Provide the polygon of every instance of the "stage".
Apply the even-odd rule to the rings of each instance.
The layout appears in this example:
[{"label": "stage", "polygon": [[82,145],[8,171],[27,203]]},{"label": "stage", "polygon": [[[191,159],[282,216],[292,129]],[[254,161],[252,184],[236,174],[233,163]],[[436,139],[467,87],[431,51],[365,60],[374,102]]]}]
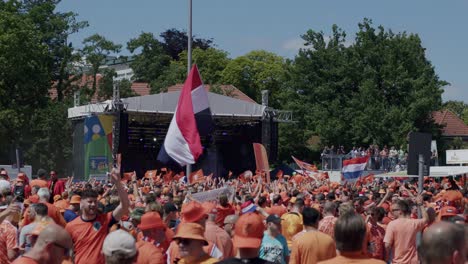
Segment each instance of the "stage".
[{"label": "stage", "polygon": [[[112,101],[108,100],[100,103],[73,107],[68,110],[68,116],[72,121],[74,132],[73,137],[74,177],[80,179],[86,179],[90,175],[85,175],[85,144],[83,131],[87,131],[92,128],[85,128],[85,120],[91,116],[111,115],[120,119],[119,141],[119,149],[122,154],[122,167],[124,171],[136,171],[140,177],[146,171],[167,166],[160,163],[156,159],[160,148],[163,143],[179,97],[180,92],[163,93],[121,99],[125,110],[119,115],[114,111]],[[270,161],[276,160],[278,146],[278,123],[275,116],[267,106],[214,93],[209,92],[208,96],[215,128],[211,135],[201,139],[204,150],[203,155],[193,167],[193,171],[200,168],[207,174],[212,173],[216,176],[226,176],[230,170],[237,174],[247,170],[255,170],[255,160],[252,143],[263,143],[267,149]],[[182,168],[173,167],[177,170],[181,170]]]}]

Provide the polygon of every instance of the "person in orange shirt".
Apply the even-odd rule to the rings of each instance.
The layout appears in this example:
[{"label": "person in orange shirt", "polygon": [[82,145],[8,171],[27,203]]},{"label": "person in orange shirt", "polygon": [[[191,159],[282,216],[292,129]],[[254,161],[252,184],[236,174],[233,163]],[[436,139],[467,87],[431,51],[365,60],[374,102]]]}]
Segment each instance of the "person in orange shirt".
[{"label": "person in orange shirt", "polygon": [[138,250],[137,264],[148,264],[152,263],[157,264],[162,264],[166,262],[163,255],[163,248],[161,248],[161,244],[166,240],[165,232],[166,226],[163,222],[158,212],[149,212],[144,214],[141,218],[141,223],[137,226],[143,233],[143,237],[141,240],[137,241],[136,246]]},{"label": "person in orange shirt", "polygon": [[[208,213],[211,208],[206,208],[202,206],[202,204],[196,201],[190,201],[182,206],[182,219],[181,223],[196,223],[204,227],[206,226],[206,222],[208,217]],[[168,252],[168,259],[167,263],[176,263],[180,259],[179,248],[175,241],[172,241],[169,247]],[[222,253],[216,246],[214,241],[209,241],[209,246],[202,248],[212,256],[218,258],[222,257]]]},{"label": "person in orange shirt", "polygon": [[205,231],[202,225],[195,223],[182,223],[178,228],[177,232],[173,239],[179,247],[179,253],[181,258],[178,262],[178,264],[209,264],[216,263],[220,260],[210,257],[207,253],[204,252],[203,247],[208,245],[208,243],[204,236]]},{"label": "person in orange shirt", "polygon": [[273,197],[273,204],[267,211],[268,214],[275,214],[281,217],[281,216],[287,212],[287,208],[282,205],[281,195],[277,194],[276,193]]},{"label": "person in orange shirt", "polygon": [[4,216],[5,217],[0,224],[0,263],[8,264],[17,257],[18,253],[18,241],[17,243],[18,231],[15,225],[16,225],[20,215],[18,212],[14,212],[9,209],[5,204],[2,210],[10,212]]},{"label": "person in orange shirt", "polygon": [[422,201],[422,197],[418,195],[417,202],[423,215],[423,219],[410,219],[411,209],[408,200],[400,200],[396,203],[392,205],[392,213],[396,219],[389,223],[387,227],[384,239],[386,253],[388,258],[392,249],[393,249],[393,256],[392,263],[396,264],[405,263],[414,264],[419,263],[416,247],[416,234],[421,231],[429,221],[429,218],[427,212],[423,206]]},{"label": "person in orange shirt", "polygon": [[319,211],[313,208],[305,208],[303,211],[303,218],[304,232],[297,235],[293,241],[292,250],[289,264],[312,264],[332,258],[336,256],[335,243],[331,237],[317,230],[320,216]]},{"label": "person in orange shirt", "polygon": [[69,252],[70,253],[73,246],[72,240],[68,232],[66,232],[64,228],[58,225],[54,224],[49,224],[41,231],[33,248],[22,256],[14,261],[12,264],[61,264],[65,257],[69,256]]},{"label": "person in orange shirt", "polygon": [[233,240],[233,244],[237,251],[236,257],[224,260],[217,264],[271,264],[273,263],[259,258],[259,252],[265,228],[262,216],[254,212],[241,215],[236,223]]},{"label": "person in orange shirt", "polygon": [[47,173],[44,169],[39,169],[37,172],[37,176],[38,178],[31,181],[30,186],[35,187],[33,186],[38,186],[41,188],[47,188],[48,186],[47,179],[46,181]]},{"label": "person in orange shirt", "polygon": [[[103,242],[102,249],[102,253],[105,257],[105,264],[132,264],[137,258],[138,252],[136,246],[135,240],[128,232],[121,230],[117,230],[108,234]],[[89,263],[94,263],[93,261]]]},{"label": "person in orange shirt", "polygon": [[207,208],[211,208],[208,214],[208,218],[205,225],[205,233],[204,235],[207,240],[213,242],[220,251],[221,251],[222,255],[221,259],[226,259],[232,257],[233,251],[233,247],[231,238],[227,232],[216,224],[215,220],[217,216],[217,210],[213,203],[202,203]]},{"label": "person in orange shirt", "polygon": [[229,215],[235,214],[235,209],[228,201],[228,197],[225,195],[221,195],[219,198],[219,203],[216,207],[217,214],[216,215],[215,223],[221,228],[223,228],[224,223],[224,219]]},{"label": "person in orange shirt", "polygon": [[111,173],[111,179],[116,188],[121,203],[111,212],[104,214],[99,214],[97,201],[98,193],[91,189],[87,189],[82,192],[80,204],[81,215],[67,224],[66,229],[70,234],[74,242],[75,264],[91,263],[96,264],[103,264],[105,260],[101,252],[95,249],[102,248],[103,242],[111,227],[119,221],[122,217],[128,213],[129,203],[127,194],[122,185],[120,179],[120,173],[114,168]]},{"label": "person in orange shirt", "polygon": [[323,209],[323,213],[324,217],[323,218],[319,223],[318,230],[332,237],[333,239],[334,235],[334,227],[337,220],[336,213],[337,207],[335,203],[330,201],[329,201],[327,202],[326,202]]},{"label": "person in orange shirt", "polygon": [[363,247],[365,247],[365,240],[367,227],[361,216],[355,213],[348,213],[339,217],[335,225],[335,233],[336,247],[339,252],[338,256],[331,259],[319,262],[319,264],[350,264],[354,263],[373,264],[385,264],[385,261],[369,258],[362,255]]},{"label": "person in orange shirt", "polygon": [[[47,188],[40,188],[38,192],[39,201],[37,202],[45,204],[48,208],[48,216],[53,219],[55,223],[65,228],[66,222],[61,213],[59,209],[52,204],[49,203],[50,194]],[[29,208],[26,208],[22,222],[22,226],[25,226],[31,223],[31,219],[29,216]]]}]

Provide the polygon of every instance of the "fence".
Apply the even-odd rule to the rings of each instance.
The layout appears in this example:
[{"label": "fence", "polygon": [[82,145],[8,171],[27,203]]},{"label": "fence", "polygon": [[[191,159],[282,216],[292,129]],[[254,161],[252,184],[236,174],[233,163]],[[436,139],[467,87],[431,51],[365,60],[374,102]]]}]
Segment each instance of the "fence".
[{"label": "fence", "polygon": [[[400,159],[397,157],[389,157],[373,156],[375,157],[370,157],[367,165],[365,170],[397,171],[406,169],[406,159]],[[335,155],[325,154],[321,156],[322,162],[322,170],[331,171],[341,171],[343,162],[343,160],[352,159],[351,155]]]}]

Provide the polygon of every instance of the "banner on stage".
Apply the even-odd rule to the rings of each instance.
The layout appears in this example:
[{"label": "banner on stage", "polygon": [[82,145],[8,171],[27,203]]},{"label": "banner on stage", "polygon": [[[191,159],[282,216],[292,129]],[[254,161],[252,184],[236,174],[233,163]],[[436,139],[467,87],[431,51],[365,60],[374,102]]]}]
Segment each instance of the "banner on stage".
[{"label": "banner on stage", "polygon": [[212,201],[216,201],[218,200],[220,195],[224,194],[228,197],[232,196],[235,193],[234,188],[230,187],[222,187],[224,188],[220,188],[203,192],[192,194],[192,198],[197,201],[201,202]]}]

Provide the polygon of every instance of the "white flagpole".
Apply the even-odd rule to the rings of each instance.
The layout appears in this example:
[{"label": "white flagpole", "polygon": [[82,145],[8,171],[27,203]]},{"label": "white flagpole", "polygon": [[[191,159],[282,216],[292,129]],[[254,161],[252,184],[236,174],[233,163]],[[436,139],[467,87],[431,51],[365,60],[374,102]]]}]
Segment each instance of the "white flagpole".
[{"label": "white flagpole", "polygon": [[[188,38],[188,42],[187,71],[187,77],[189,74],[191,69],[192,61],[192,0],[188,0],[189,4],[189,8],[188,27],[188,33],[187,31]],[[190,185],[189,176],[192,170],[191,165],[191,164],[186,165],[186,171],[187,181]]]}]

